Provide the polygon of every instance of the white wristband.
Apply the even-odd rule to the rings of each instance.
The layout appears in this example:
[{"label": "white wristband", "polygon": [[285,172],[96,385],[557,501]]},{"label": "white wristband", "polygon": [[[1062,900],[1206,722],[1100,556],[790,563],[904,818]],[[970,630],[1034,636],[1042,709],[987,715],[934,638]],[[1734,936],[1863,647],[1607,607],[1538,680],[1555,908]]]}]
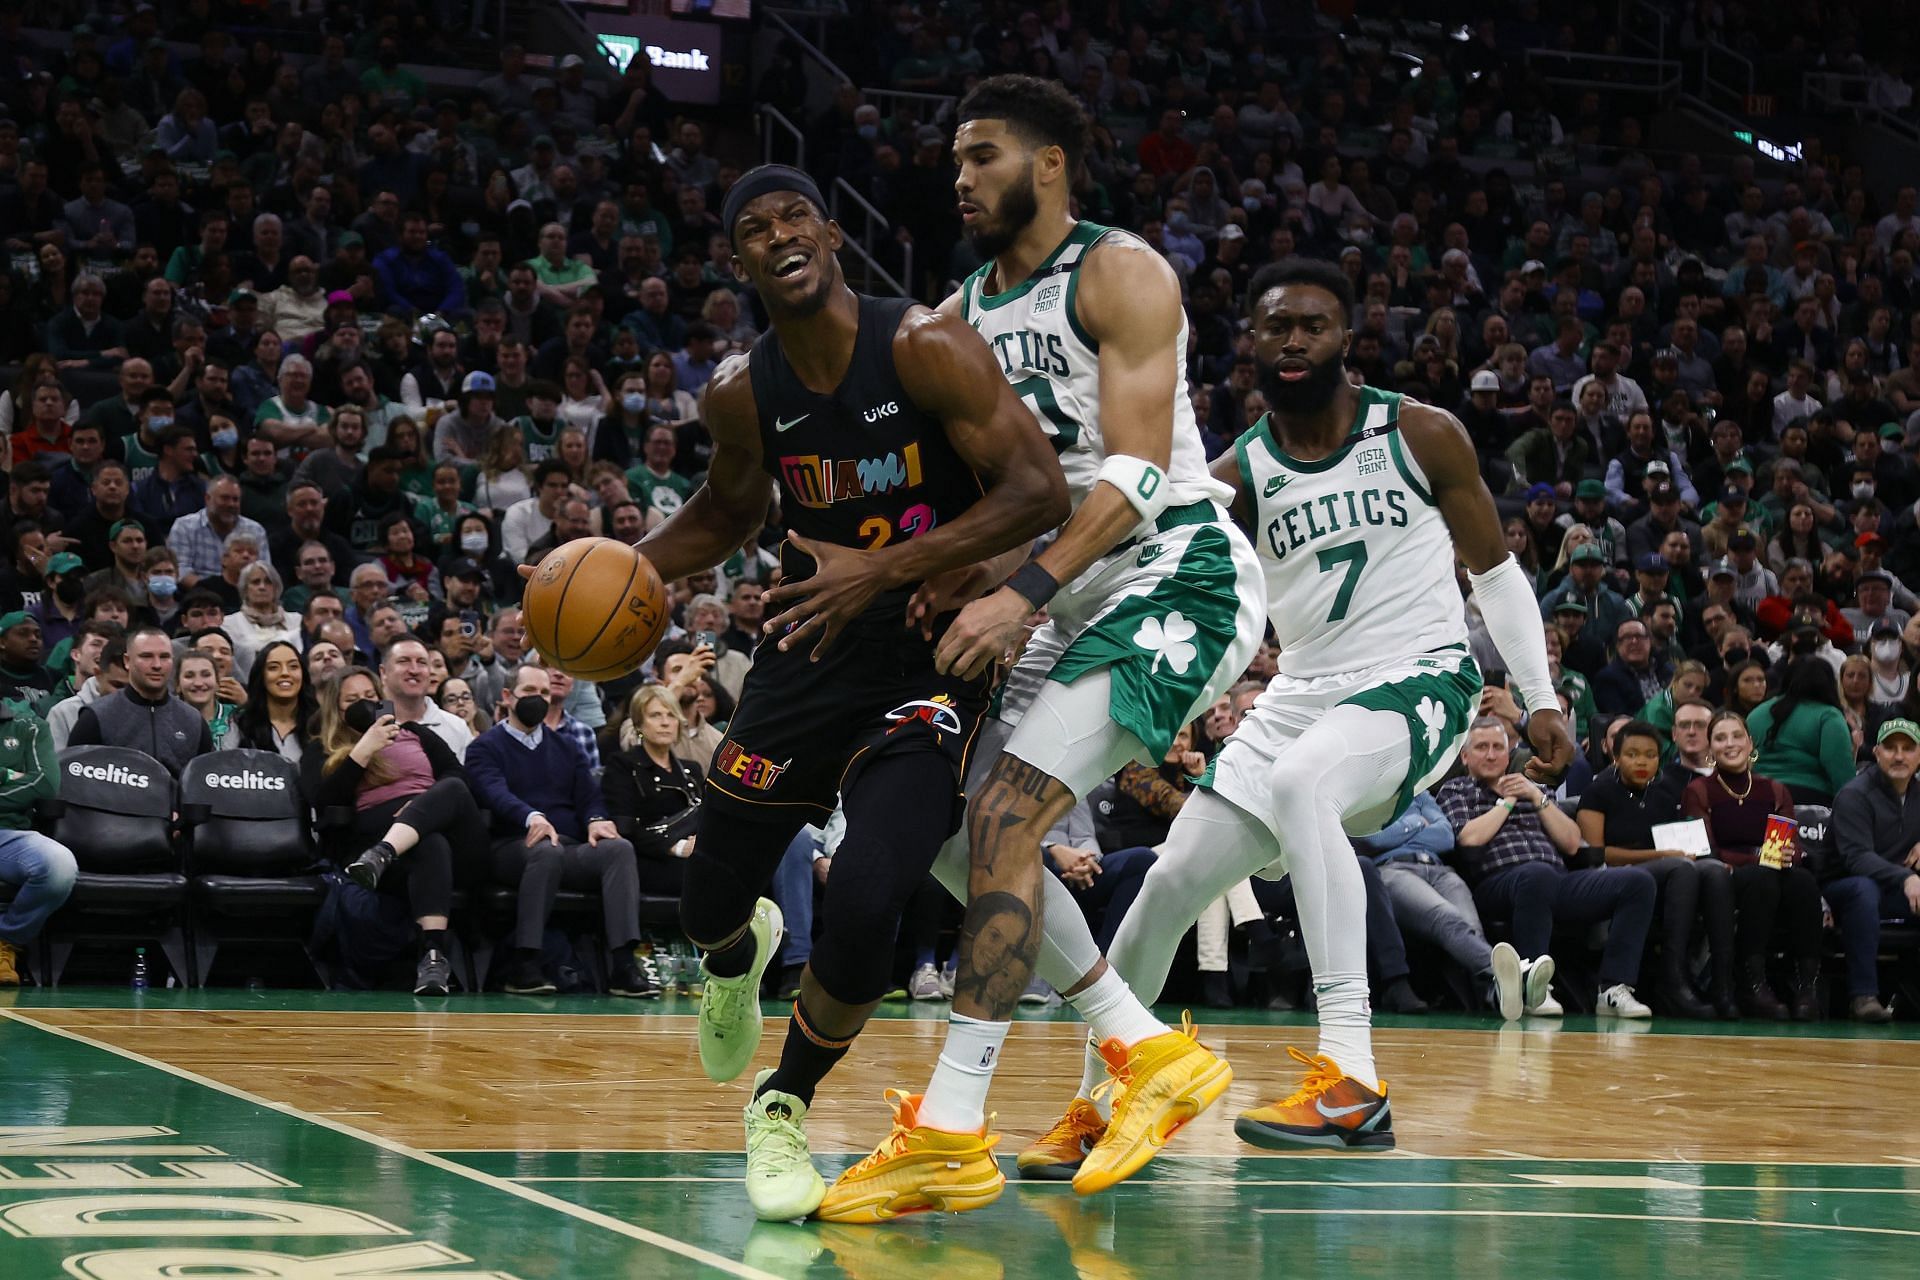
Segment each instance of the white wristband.
[{"label": "white wristband", "polygon": [[1168,506],[1170,491],[1164,470],[1151,462],[1132,455],[1112,454],[1103,461],[1096,475],[1097,481],[1104,481],[1118,490],[1139,513],[1143,521],[1153,521]]},{"label": "white wristband", "polygon": [[1489,635],[1516,685],[1524,711],[1558,710],[1557,696],[1550,673],[1538,600],[1525,572],[1510,554],[1499,564],[1483,574],[1469,574],[1469,579]]}]

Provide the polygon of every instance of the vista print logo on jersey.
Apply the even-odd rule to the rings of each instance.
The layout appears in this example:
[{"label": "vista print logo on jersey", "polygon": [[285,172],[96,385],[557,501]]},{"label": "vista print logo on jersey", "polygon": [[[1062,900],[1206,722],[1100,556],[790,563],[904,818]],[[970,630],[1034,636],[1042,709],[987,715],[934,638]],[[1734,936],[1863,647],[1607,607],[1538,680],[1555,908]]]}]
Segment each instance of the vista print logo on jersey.
[{"label": "vista print logo on jersey", "polygon": [[1156,674],[1163,660],[1176,675],[1185,675],[1197,655],[1196,645],[1190,643],[1197,634],[1197,626],[1177,610],[1168,614],[1165,619],[1150,617],[1143,619],[1133,638],[1133,644],[1155,655],[1148,674]]},{"label": "vista print logo on jersey", "polygon": [[1064,285],[1061,281],[1055,280],[1044,285],[1036,294],[1030,313],[1036,316],[1054,310],[1059,304]]},{"label": "vista print logo on jersey", "polygon": [[899,454],[891,452],[877,459],[831,459],[815,454],[782,456],[780,460],[780,477],[797,505],[812,509],[824,509],[834,503],[921,485],[923,480],[919,443],[906,444]]}]

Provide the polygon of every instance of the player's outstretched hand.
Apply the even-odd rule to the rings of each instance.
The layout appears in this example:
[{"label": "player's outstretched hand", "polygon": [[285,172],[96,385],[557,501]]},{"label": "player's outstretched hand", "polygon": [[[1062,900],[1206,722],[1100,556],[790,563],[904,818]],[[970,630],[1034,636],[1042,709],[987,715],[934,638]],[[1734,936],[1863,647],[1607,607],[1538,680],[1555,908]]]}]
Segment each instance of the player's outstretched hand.
[{"label": "player's outstretched hand", "polygon": [[908,603],[906,621],[907,628],[917,628],[925,640],[932,640],[935,621],[945,614],[960,609],[977,598],[990,584],[987,575],[979,565],[960,566],[925,580],[915,591]]},{"label": "player's outstretched hand", "polygon": [[936,670],[943,674],[955,674],[967,679],[975,678],[1009,651],[1034,607],[1025,598],[1009,588],[1002,588],[966,606],[943,636],[935,654]]},{"label": "player's outstretched hand", "polygon": [[778,648],[785,653],[811,638],[816,641],[809,657],[817,662],[846,624],[864,612],[878,593],[892,585],[881,556],[789,533],[788,542],[815,560],[815,574],[803,581],[783,582],[764,593],[765,604],[774,607],[786,606],[781,613],[767,618],[762,627],[765,635],[779,635]]},{"label": "player's outstretched hand", "polygon": [[1564,715],[1556,708],[1530,712],[1527,725],[1527,736],[1535,754],[1525,764],[1525,774],[1535,782],[1548,785],[1556,784],[1570,765],[1574,751],[1574,744]]}]

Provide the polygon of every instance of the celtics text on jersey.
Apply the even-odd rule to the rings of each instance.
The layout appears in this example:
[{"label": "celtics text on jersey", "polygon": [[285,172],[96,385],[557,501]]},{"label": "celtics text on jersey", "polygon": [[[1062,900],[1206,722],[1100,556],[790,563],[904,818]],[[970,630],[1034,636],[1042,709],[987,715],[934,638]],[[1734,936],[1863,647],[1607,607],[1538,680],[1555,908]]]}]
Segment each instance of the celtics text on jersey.
[{"label": "celtics text on jersey", "polygon": [[1279,671],[1295,678],[1310,678],[1371,667],[1399,658],[1466,642],[1465,608],[1456,583],[1454,544],[1416,459],[1398,431],[1402,396],[1368,387],[1358,391],[1359,408],[1347,439],[1329,456],[1308,462],[1291,457],[1280,445],[1268,415],[1236,442],[1237,458],[1253,516],[1253,540],[1267,579],[1270,618],[1280,645]]},{"label": "celtics text on jersey", "polygon": [[[1094,485],[1107,454],[1101,423],[1097,341],[1084,329],[1077,314],[1077,289],[1081,270],[1093,248],[1112,237],[1131,237],[1128,233],[1081,220],[1036,270],[1020,283],[998,293],[986,293],[992,262],[979,269],[960,286],[963,316],[988,343],[1014,391],[1031,410],[1057,451],[1073,504],[1077,508]],[[1224,503],[1231,494],[1208,474],[1205,453],[1181,373],[1188,332],[1183,317],[1178,336],[1166,352],[1175,379],[1173,435],[1166,473],[1170,505],[1179,506],[1206,499]]]}]

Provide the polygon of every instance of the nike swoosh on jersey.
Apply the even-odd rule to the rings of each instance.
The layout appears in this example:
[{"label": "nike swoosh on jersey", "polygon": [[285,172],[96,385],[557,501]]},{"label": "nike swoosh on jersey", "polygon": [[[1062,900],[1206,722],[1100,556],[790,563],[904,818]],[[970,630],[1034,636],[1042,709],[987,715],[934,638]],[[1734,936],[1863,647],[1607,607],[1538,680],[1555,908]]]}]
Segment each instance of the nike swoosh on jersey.
[{"label": "nike swoosh on jersey", "polygon": [[809,412],[791,420],[776,418],[775,429],[777,433],[786,431],[811,416]]},{"label": "nike swoosh on jersey", "polygon": [[1363,1103],[1350,1106],[1335,1108],[1330,1108],[1325,1105],[1324,1099],[1316,1100],[1316,1110],[1326,1118],[1335,1119],[1364,1110],[1372,1104]]}]

